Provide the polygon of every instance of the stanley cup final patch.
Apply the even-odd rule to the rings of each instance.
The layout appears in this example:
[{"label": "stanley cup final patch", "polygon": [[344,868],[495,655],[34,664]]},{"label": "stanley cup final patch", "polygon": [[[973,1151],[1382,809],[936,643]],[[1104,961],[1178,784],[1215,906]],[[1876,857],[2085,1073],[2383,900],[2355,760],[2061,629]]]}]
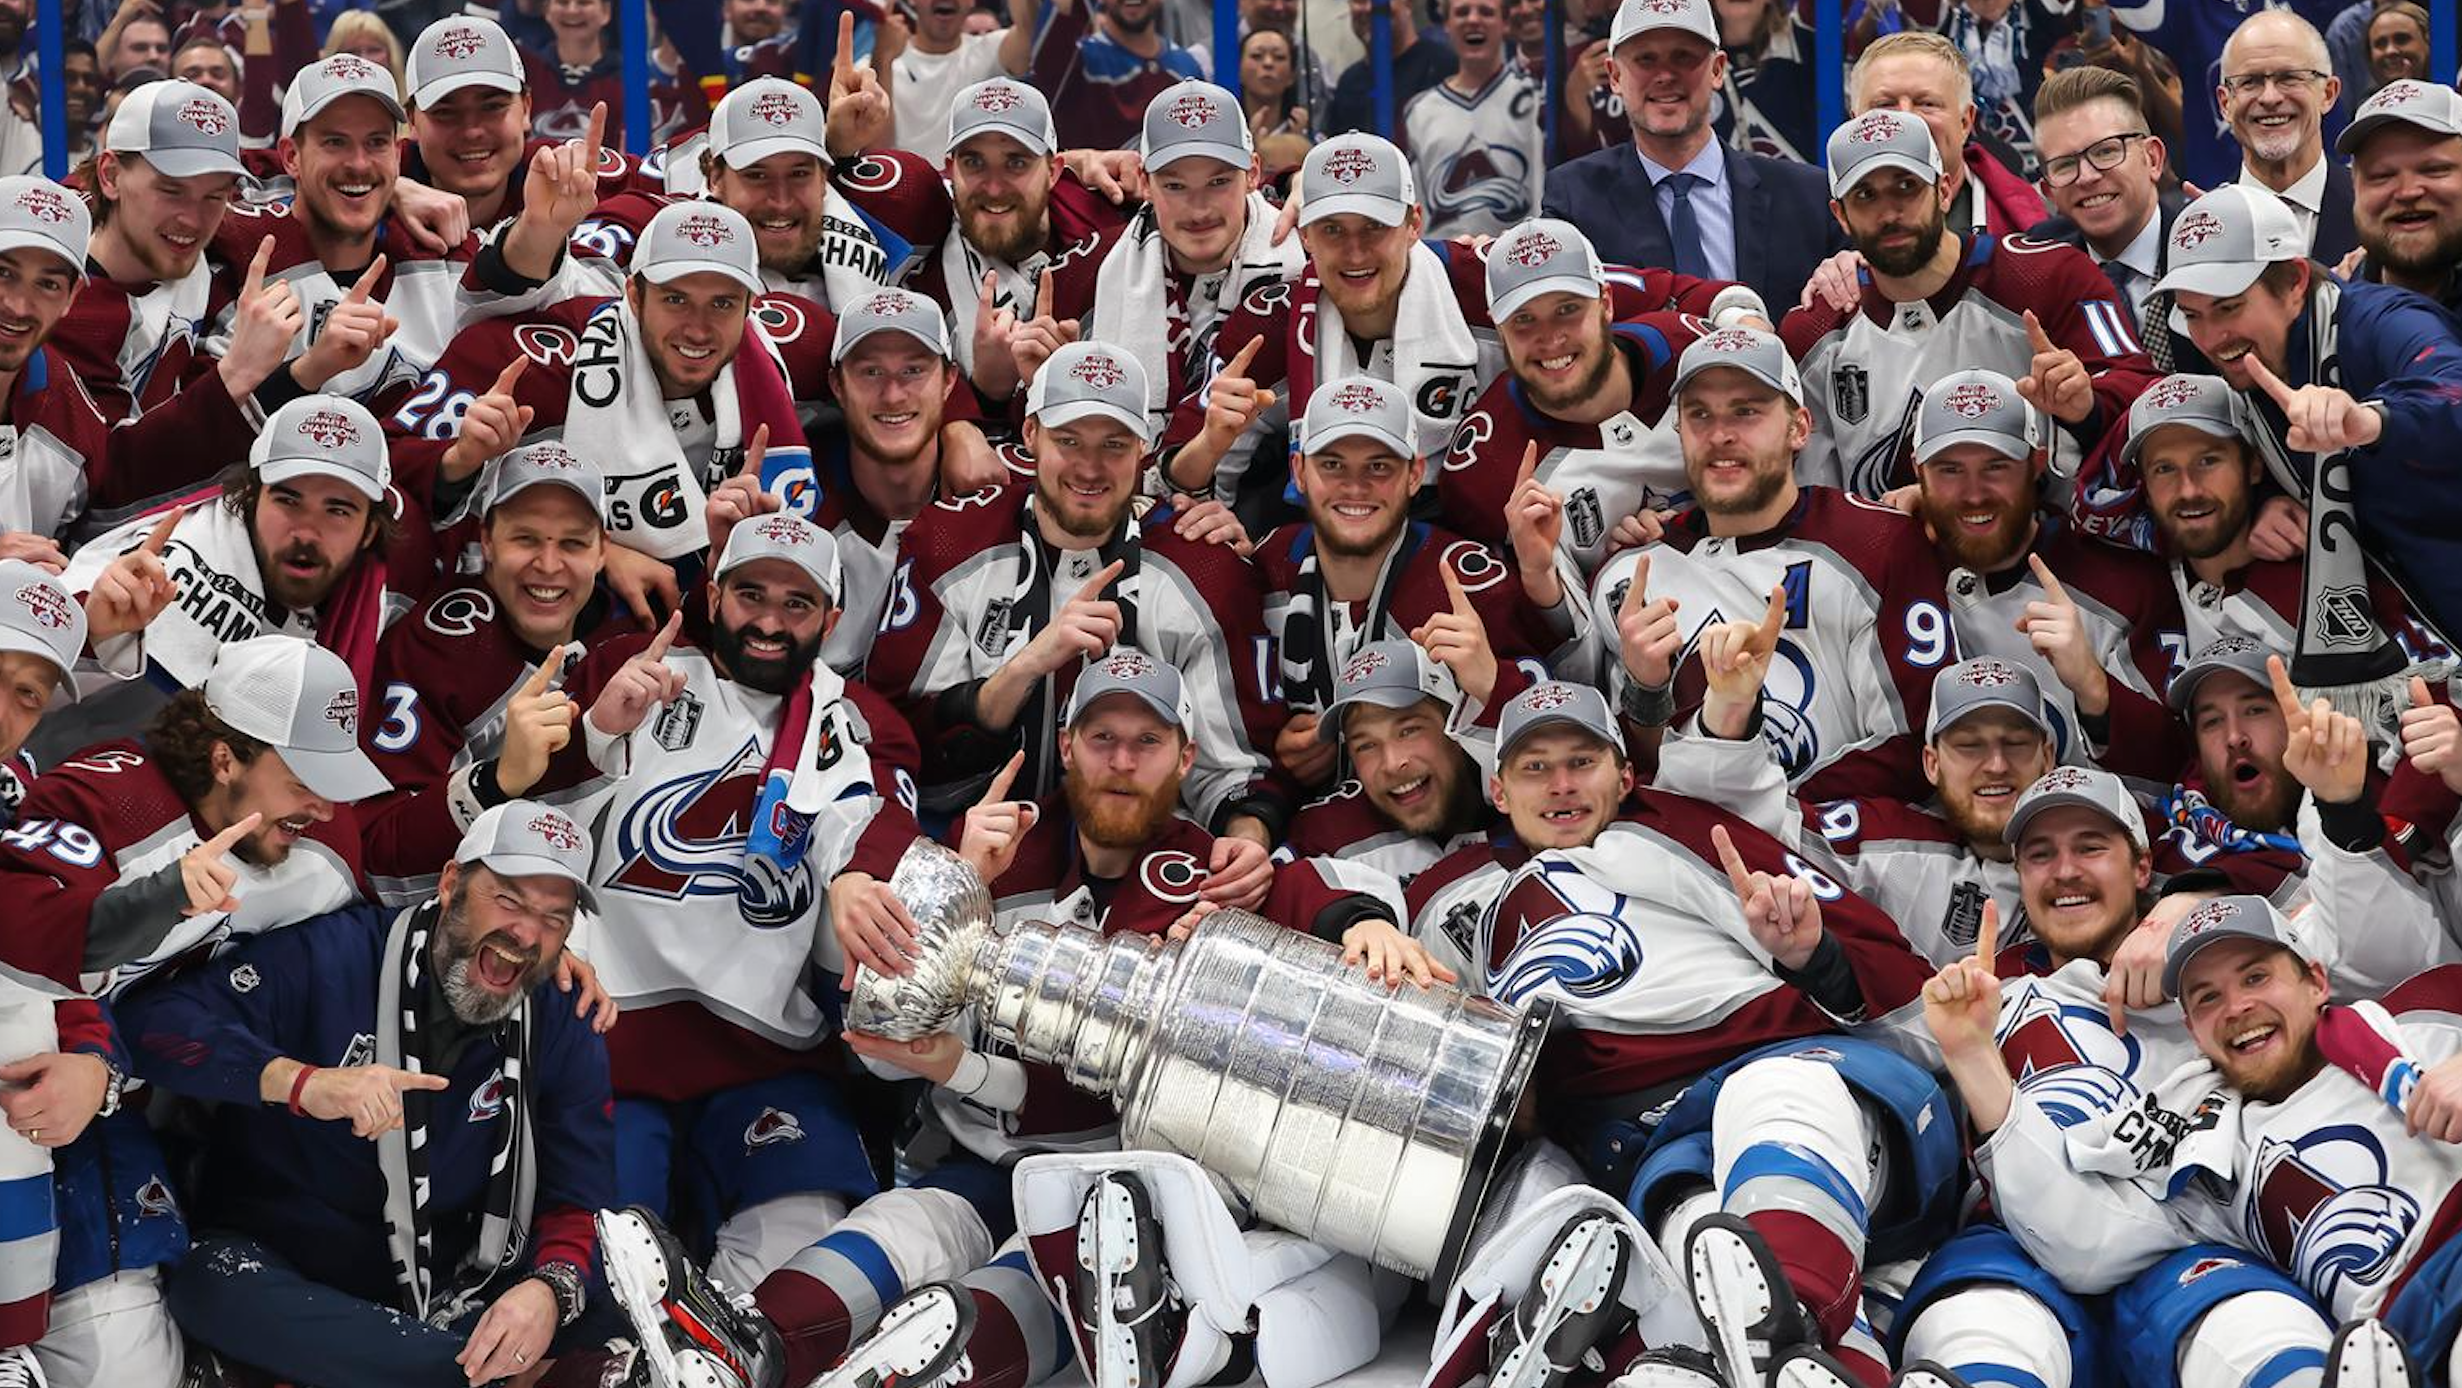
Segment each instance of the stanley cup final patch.
[{"label": "stanley cup final patch", "polygon": [[1848,424],[1861,424],[1868,418],[1870,403],[1870,385],[1867,370],[1859,365],[1846,364],[1836,368],[1832,380],[1832,410],[1839,420]]}]

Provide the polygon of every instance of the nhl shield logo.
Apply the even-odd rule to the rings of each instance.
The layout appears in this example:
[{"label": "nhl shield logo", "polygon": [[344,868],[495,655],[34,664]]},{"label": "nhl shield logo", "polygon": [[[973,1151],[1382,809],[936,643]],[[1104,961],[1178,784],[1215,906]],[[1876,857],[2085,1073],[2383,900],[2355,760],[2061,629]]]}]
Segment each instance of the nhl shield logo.
[{"label": "nhl shield logo", "polygon": [[2328,588],[2321,596],[2319,610],[2319,637],[2328,646],[2372,647],[2375,643],[2376,626],[2368,612],[2366,590],[2355,586]]},{"label": "nhl shield logo", "polygon": [[1840,421],[1852,425],[1862,424],[1869,417],[1870,401],[1869,375],[1861,365],[1846,364],[1838,368],[1832,380],[1832,399],[1833,411]]},{"label": "nhl shield logo", "polygon": [[773,1107],[765,1107],[745,1129],[743,1140],[747,1156],[757,1148],[801,1141],[806,1135],[796,1115]]}]

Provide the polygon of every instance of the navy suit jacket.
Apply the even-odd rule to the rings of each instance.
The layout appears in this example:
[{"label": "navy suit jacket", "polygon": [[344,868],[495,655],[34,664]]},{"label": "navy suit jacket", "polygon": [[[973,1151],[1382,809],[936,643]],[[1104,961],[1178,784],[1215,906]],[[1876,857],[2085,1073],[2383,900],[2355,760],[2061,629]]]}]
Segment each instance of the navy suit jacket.
[{"label": "navy suit jacket", "polygon": [[[1815,267],[1849,244],[1831,213],[1825,173],[1816,167],[1724,147],[1723,151],[1734,211],[1736,278],[1760,294],[1774,321],[1795,306]],[[1672,242],[1647,176],[1631,143],[1626,143],[1572,160],[1547,171],[1543,213],[1571,222],[1588,236],[1603,261],[1646,267],[1674,268]]]},{"label": "navy suit jacket", "polygon": [[2327,153],[2328,175],[2310,257],[2331,268],[2360,244],[2353,211],[2354,188],[2351,170],[2330,148]]}]

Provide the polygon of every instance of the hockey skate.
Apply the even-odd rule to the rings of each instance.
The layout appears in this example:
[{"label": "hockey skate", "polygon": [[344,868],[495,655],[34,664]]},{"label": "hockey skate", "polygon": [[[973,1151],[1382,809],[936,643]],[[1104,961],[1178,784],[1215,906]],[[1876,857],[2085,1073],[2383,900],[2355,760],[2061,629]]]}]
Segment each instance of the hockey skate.
[{"label": "hockey skate", "polygon": [[1095,1388],[1158,1388],[1180,1343],[1186,1311],[1167,1275],[1161,1229],[1145,1186],[1131,1174],[1108,1171],[1093,1184],[1081,1206],[1076,1241],[1076,1312],[1089,1345],[1087,1372]]},{"label": "hockey skate", "polygon": [[977,1311],[971,1292],[954,1282],[934,1282],[916,1288],[887,1308],[874,1328],[851,1347],[840,1364],[816,1382],[815,1388],[883,1388],[895,1384],[930,1385],[947,1375],[963,1356],[975,1326]]},{"label": "hockey skate", "polygon": [[646,1209],[601,1211],[596,1219],[607,1282],[638,1337],[639,1361],[654,1388],[785,1388],[783,1351],[775,1331],[748,1300],[740,1306],[690,1261],[678,1240]]},{"label": "hockey skate", "polygon": [[1953,1371],[1930,1360],[1916,1360],[1904,1366],[1893,1381],[1893,1388],[1971,1388],[1966,1379]]},{"label": "hockey skate", "polygon": [[2418,1374],[2403,1344],[2379,1319],[2365,1318],[2346,1323],[2336,1334],[2328,1353],[2322,1388],[2408,1388],[2426,1382]]},{"label": "hockey skate", "polygon": [[30,1346],[18,1346],[0,1350],[0,1388],[48,1388],[48,1382]]},{"label": "hockey skate", "polygon": [[1799,1348],[1782,1356],[1770,1371],[1769,1388],[1856,1388],[1860,1381],[1826,1352],[1818,1349]]},{"label": "hockey skate", "polygon": [[1722,1374],[1732,1388],[1760,1388],[1771,1380],[1771,1368],[1793,1349],[1818,1347],[1810,1322],[1764,1240],[1742,1218],[1724,1213],[1706,1216],[1693,1227],[1686,1244],[1686,1271],[1691,1292]]},{"label": "hockey skate", "polygon": [[1666,1346],[1645,1351],[1609,1388],[1728,1388],[1711,1357],[1697,1350],[1682,1346]]},{"label": "hockey skate", "polygon": [[1577,1370],[1604,1371],[1597,1349],[1628,1316],[1619,1298],[1633,1255],[1615,1222],[1595,1212],[1572,1218],[1558,1233],[1552,1250],[1518,1303],[1491,1329],[1489,1388],[1556,1388]]}]

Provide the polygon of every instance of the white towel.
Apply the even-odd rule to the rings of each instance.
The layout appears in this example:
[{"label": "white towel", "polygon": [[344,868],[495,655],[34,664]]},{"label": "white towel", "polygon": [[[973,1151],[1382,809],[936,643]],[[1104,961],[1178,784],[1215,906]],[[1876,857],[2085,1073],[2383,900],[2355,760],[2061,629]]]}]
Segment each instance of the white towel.
[{"label": "white towel", "polygon": [[1172,343],[1169,253],[1151,207],[1141,210],[1108,252],[1097,273],[1097,290],[1085,336],[1123,348],[1147,367],[1148,409],[1158,425],[1166,421],[1175,402],[1170,397],[1174,362],[1182,368],[1177,378],[1193,388],[1219,326],[1256,287],[1293,280],[1305,266],[1306,256],[1296,235],[1275,246],[1271,235],[1279,210],[1260,192],[1251,191],[1246,201],[1246,226],[1226,272],[1213,280],[1213,294],[1182,306],[1187,331],[1181,343]]}]

